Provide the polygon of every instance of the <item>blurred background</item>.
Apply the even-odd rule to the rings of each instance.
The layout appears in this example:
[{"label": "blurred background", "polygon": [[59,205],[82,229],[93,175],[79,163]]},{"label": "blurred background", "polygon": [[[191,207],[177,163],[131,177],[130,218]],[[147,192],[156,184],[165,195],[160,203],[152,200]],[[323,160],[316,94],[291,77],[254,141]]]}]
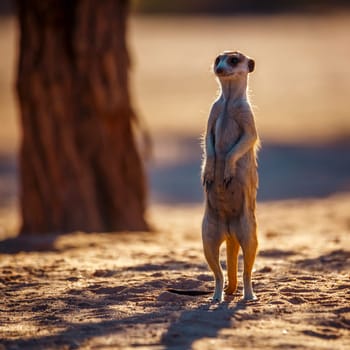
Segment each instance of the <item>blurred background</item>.
[{"label": "blurred background", "polygon": [[[218,92],[218,86],[211,71],[212,63],[218,53],[225,50],[239,50],[256,60],[256,71],[250,76],[250,94],[263,147],[259,153],[260,185],[258,199],[262,201],[295,198],[319,197],[350,190],[350,43],[350,8],[346,6],[348,1],[324,1],[223,1],[219,3],[213,0],[168,2],[139,0],[132,2],[128,34],[129,48],[132,60],[131,89],[134,105],[153,137],[153,158],[146,164],[149,176],[151,204],[184,204],[201,203],[200,168],[201,157],[200,138],[206,124],[209,109]],[[0,5],[0,46],[1,54],[0,77],[0,230],[11,229],[17,225],[17,170],[16,154],[20,137],[19,133],[14,84],[16,67],[17,31],[13,2],[1,0]]]}]

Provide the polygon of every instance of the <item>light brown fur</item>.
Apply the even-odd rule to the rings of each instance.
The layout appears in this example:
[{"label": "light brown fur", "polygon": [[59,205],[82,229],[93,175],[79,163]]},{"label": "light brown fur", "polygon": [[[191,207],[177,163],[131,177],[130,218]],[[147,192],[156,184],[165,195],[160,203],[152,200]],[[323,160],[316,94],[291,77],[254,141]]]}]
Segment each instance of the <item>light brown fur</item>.
[{"label": "light brown fur", "polygon": [[221,85],[221,94],[212,106],[209,117],[204,142],[204,156],[202,168],[202,179],[205,190],[205,212],[202,225],[202,237],[205,256],[215,278],[215,291],[213,297],[213,301],[221,301],[224,279],[219,259],[220,246],[225,240],[227,247],[227,263],[228,283],[225,289],[225,294],[233,294],[237,288],[237,262],[239,247],[242,247],[244,262],[244,299],[249,300],[256,298],[252,288],[251,275],[257,249],[257,227],[255,213],[256,194],[258,183],[256,152],[259,143],[253,115],[247,96],[247,87],[248,73],[254,70],[254,61],[239,52],[225,52],[216,59],[214,66],[214,71]]}]

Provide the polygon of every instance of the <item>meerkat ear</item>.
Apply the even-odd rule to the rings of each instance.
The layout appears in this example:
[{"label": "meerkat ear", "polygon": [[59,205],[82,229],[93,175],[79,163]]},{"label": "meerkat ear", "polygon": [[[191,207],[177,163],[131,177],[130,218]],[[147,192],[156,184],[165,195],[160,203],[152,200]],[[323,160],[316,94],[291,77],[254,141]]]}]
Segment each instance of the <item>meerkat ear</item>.
[{"label": "meerkat ear", "polygon": [[248,62],[248,68],[250,73],[254,71],[255,65],[255,61],[253,59],[249,59]]}]

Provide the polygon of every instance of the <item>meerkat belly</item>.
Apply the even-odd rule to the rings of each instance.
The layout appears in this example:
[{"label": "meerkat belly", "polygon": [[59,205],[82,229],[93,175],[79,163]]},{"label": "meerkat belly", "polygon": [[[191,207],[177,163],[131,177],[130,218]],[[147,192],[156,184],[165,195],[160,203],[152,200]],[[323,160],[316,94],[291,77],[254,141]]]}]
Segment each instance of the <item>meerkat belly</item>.
[{"label": "meerkat belly", "polygon": [[211,208],[221,217],[229,218],[236,217],[240,216],[245,195],[245,188],[244,184],[241,180],[242,177],[241,174],[236,174],[228,185],[224,185],[223,176],[225,165],[225,159],[216,158],[216,166],[215,179],[210,189],[207,194],[208,203]]},{"label": "meerkat belly", "polygon": [[238,141],[242,133],[242,131],[238,124],[234,118],[230,118],[223,115],[223,116],[219,117],[216,123],[215,128],[215,152],[218,157],[225,158],[228,153],[232,148]]},{"label": "meerkat belly", "polygon": [[218,118],[215,129],[215,152],[216,156],[215,169],[215,175],[214,182],[208,194],[208,202],[210,206],[219,216],[226,217],[238,217],[242,211],[242,207],[244,199],[244,183],[241,181],[244,176],[245,167],[241,167],[246,161],[245,156],[237,163],[237,171],[232,180],[227,187],[224,183],[224,175],[227,155],[238,141],[241,135],[241,131],[235,120],[222,117],[224,118]]}]

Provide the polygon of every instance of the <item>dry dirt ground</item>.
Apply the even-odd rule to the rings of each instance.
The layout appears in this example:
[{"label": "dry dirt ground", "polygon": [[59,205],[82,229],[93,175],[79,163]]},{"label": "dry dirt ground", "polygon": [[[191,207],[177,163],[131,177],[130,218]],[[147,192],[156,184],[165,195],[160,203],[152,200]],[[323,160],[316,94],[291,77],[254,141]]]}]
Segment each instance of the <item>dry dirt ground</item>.
[{"label": "dry dirt ground", "polygon": [[343,194],[320,200],[282,201],[259,204],[260,251],[255,264],[254,283],[258,301],[245,303],[240,300],[242,291],[220,304],[211,304],[210,295],[198,296],[177,295],[166,290],[170,288],[211,291],[214,287],[212,277],[203,258],[200,239],[200,224],[203,206],[152,206],[149,216],[156,229],[154,233],[86,234],[78,232],[59,237],[54,236],[32,242],[4,237],[0,244],[0,285],[1,291],[0,314],[0,349],[230,349],[350,349],[350,286],[349,273],[350,261],[349,238],[350,230],[349,195]]}]

